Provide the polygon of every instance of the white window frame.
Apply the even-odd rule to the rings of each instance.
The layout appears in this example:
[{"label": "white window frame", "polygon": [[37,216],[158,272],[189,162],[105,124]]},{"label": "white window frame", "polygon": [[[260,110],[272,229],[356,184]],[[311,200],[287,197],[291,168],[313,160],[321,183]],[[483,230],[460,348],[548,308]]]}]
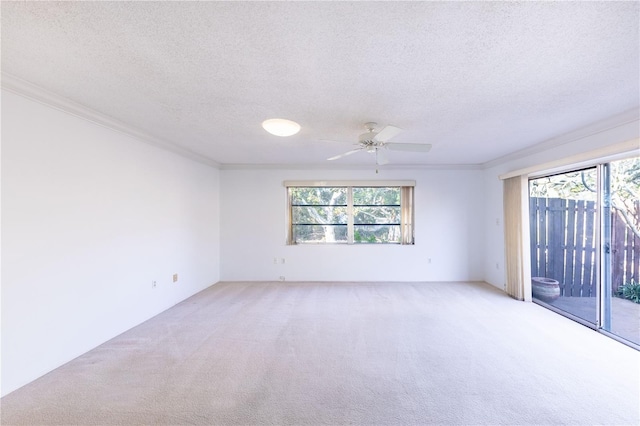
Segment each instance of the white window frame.
[{"label": "white window frame", "polygon": [[[348,215],[347,234],[348,235],[346,244],[351,245],[355,245],[354,238],[354,224],[353,205],[352,188],[357,187],[400,187],[401,193],[400,201],[401,217],[401,240],[399,244],[387,243],[393,245],[415,245],[414,232],[415,213],[414,208],[414,188],[417,184],[412,180],[393,180],[377,181],[355,180],[351,181],[339,180],[334,181],[284,181],[283,185],[286,191],[286,227],[286,245],[300,245],[293,240],[292,203],[289,194],[289,188],[300,187],[335,187],[348,188],[347,195],[347,211]],[[336,244],[334,243],[311,242],[306,244]]]}]

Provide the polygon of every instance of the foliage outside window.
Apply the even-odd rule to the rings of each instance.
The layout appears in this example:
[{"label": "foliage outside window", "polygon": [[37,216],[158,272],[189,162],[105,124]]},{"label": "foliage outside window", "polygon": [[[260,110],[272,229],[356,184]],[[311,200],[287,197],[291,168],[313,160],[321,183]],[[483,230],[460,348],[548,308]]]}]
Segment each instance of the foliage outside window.
[{"label": "foliage outside window", "polygon": [[[640,205],[638,201],[640,197],[640,156],[611,163],[611,205],[616,213],[620,215],[624,221],[636,236],[640,238]],[[532,197],[575,199],[583,199],[591,201],[597,201],[597,190],[596,173],[580,170],[574,172],[544,177],[530,181],[530,191]]]},{"label": "foliage outside window", "polygon": [[369,243],[396,244],[413,244],[413,187],[409,186],[288,186],[289,214],[288,244],[323,243],[365,244]]}]

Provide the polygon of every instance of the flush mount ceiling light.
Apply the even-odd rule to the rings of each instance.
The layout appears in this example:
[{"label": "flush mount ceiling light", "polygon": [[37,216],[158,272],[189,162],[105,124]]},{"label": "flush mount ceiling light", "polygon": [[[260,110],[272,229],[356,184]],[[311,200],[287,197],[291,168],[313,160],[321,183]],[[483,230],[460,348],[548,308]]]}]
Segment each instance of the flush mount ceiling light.
[{"label": "flush mount ceiling light", "polygon": [[274,118],[276,119],[269,119],[262,122],[262,127],[268,132],[274,135],[284,137],[293,135],[299,132],[300,128],[301,128],[299,124],[293,121],[284,119]]}]

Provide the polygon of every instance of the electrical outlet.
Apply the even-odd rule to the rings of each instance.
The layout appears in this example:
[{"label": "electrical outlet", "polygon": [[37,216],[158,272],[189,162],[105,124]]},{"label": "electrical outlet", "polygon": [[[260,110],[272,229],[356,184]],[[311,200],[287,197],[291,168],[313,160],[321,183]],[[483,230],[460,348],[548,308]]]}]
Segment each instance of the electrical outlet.
[{"label": "electrical outlet", "polygon": [[432,259],[430,258],[428,258],[428,264],[431,264],[432,263]]},{"label": "electrical outlet", "polygon": [[281,281],[285,281],[285,276],[280,276],[279,279]]},{"label": "electrical outlet", "polygon": [[156,281],[152,281],[151,286],[152,288],[156,288],[157,284],[157,283]]},{"label": "electrical outlet", "polygon": [[173,282],[177,282],[178,280],[178,274],[176,273],[177,274],[173,274]]},{"label": "electrical outlet", "polygon": [[281,258],[280,261],[281,264],[285,264],[285,258]]}]

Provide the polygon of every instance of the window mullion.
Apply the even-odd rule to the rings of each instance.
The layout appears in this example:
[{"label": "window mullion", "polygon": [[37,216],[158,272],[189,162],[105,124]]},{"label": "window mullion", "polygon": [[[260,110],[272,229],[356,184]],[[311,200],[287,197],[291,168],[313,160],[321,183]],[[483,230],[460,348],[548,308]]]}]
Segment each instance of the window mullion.
[{"label": "window mullion", "polygon": [[347,244],[354,244],[354,218],[353,195],[353,187],[348,187],[347,190]]}]

